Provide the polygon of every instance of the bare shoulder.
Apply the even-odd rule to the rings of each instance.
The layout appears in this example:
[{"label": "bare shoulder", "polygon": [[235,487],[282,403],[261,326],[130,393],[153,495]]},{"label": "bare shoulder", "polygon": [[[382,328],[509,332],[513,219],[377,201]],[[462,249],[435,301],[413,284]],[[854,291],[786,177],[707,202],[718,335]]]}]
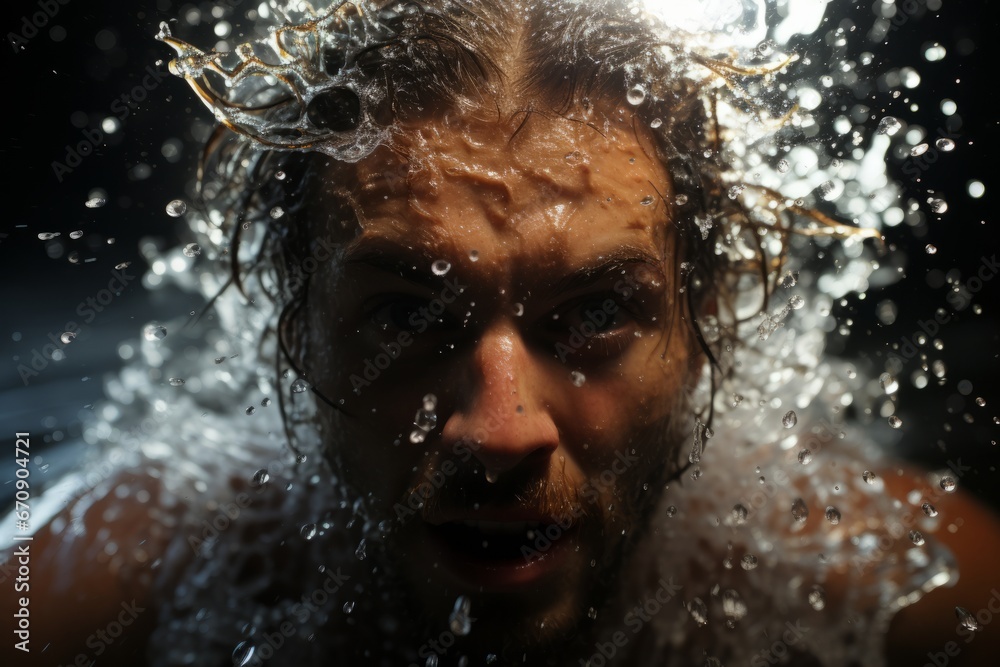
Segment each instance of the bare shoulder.
[{"label": "bare shoulder", "polygon": [[[955,585],[937,588],[912,605],[899,612],[893,620],[887,639],[889,665],[974,666],[992,664],[1000,653],[1000,545],[1000,517],[970,495],[960,489],[952,493],[933,493],[932,500],[940,526],[934,536],[951,550],[957,561],[959,576]],[[901,500],[914,488],[910,480],[921,475],[909,472],[886,471],[884,478],[888,492]],[[975,620],[962,624],[955,608],[966,610]]]},{"label": "bare shoulder", "polygon": [[[35,534],[34,538],[0,554],[3,576],[9,581],[0,595],[0,607],[6,631],[12,622],[26,628],[29,653],[16,648],[13,641],[5,641],[0,653],[2,664],[35,665],[91,665],[95,660],[104,665],[142,665],[146,641],[156,621],[150,595],[159,560],[176,524],[179,507],[175,502],[167,501],[159,480],[147,472],[120,472],[104,488],[80,495]],[[14,618],[19,612],[24,620]]]}]

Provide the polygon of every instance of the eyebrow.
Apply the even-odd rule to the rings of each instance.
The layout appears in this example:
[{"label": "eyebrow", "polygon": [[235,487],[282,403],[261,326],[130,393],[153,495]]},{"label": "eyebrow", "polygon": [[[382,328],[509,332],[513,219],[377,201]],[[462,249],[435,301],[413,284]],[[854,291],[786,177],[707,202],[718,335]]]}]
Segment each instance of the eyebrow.
[{"label": "eyebrow", "polygon": [[344,255],[343,267],[359,266],[395,275],[415,284],[431,288],[440,288],[442,277],[434,274],[428,268],[421,268],[420,264],[427,260],[423,255],[409,255],[404,253],[413,253],[413,250],[385,240],[361,240],[347,248]]},{"label": "eyebrow", "polygon": [[[645,250],[632,246],[624,245],[599,254],[591,261],[575,268],[545,288],[550,297],[569,292],[583,289],[615,275],[622,275],[628,267],[644,266],[661,280],[665,281],[664,260]],[[415,284],[430,288],[440,287],[441,277],[420,266],[427,258],[422,254],[411,254],[414,250],[383,240],[363,240],[346,249],[343,263],[345,267],[358,266],[395,275]]]},{"label": "eyebrow", "polygon": [[572,291],[578,291],[608,278],[613,275],[622,275],[628,267],[641,266],[648,268],[660,281],[665,281],[665,274],[663,268],[664,260],[644,250],[628,246],[622,246],[605,253],[601,253],[594,262],[577,268],[554,284],[550,291],[553,296]]}]

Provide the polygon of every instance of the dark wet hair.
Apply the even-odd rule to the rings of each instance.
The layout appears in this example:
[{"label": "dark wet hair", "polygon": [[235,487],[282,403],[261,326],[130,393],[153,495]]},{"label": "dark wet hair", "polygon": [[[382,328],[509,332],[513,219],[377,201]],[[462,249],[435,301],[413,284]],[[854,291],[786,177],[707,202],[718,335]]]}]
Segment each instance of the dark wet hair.
[{"label": "dark wet hair", "polygon": [[[772,192],[775,205],[764,217],[728,192],[738,176],[727,162],[717,108],[720,96],[741,107],[733,92],[773,70],[751,71],[692,51],[682,38],[664,38],[671,33],[619,1],[508,4],[503,0],[436,0],[383,3],[373,15],[346,3],[290,35],[297,41],[310,29],[317,41],[309,44],[313,69],[341,82],[307,99],[294,90],[260,95],[254,111],[284,123],[284,132],[263,136],[236,122],[225,123],[209,143],[199,175],[206,206],[224,212],[223,229],[231,239],[230,266],[232,281],[241,291],[251,277],[271,286],[269,292],[282,308],[278,330],[297,315],[307,299],[309,280],[295,280],[296,268],[311,252],[310,226],[300,219],[305,200],[318,184],[318,165],[330,160],[329,155],[284,149],[306,145],[315,150],[325,136],[341,141],[359,130],[363,119],[380,126],[457,107],[487,107],[497,99],[524,100],[524,122],[533,114],[572,116],[578,111],[599,103],[623,104],[630,90],[642,91],[633,119],[655,138],[657,154],[670,174],[675,192],[664,203],[680,240],[680,256],[674,269],[684,290],[686,314],[697,340],[713,366],[713,386],[725,371],[718,352],[735,341],[735,320],[729,316],[728,326],[705,325],[705,303],[716,304],[720,314],[732,315],[741,277],[757,275],[764,309],[784,254],[766,252],[761,231],[786,236],[798,212]],[[250,225],[266,226],[263,242],[251,263],[239,262],[237,249]],[[286,214],[275,220],[268,212],[280,204]],[[737,246],[754,249],[753,259],[732,249]],[[296,365],[285,342],[280,345],[287,362]],[[250,108],[246,101],[226,100],[224,105]],[[697,81],[689,73],[698,68],[707,76]]]}]

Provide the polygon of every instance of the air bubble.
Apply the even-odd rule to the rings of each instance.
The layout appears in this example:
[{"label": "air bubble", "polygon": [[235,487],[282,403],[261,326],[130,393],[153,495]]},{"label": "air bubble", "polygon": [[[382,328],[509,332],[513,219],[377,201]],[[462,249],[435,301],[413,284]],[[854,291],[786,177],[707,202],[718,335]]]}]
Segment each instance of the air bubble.
[{"label": "air bubble", "polygon": [[831,524],[836,525],[840,523],[842,517],[840,512],[837,508],[832,506],[827,506],[825,513],[825,517]]},{"label": "air bubble", "polygon": [[92,209],[97,208],[103,207],[106,203],[106,199],[102,197],[93,197],[85,201],[85,206]]},{"label": "air bubble", "polygon": [[308,383],[304,379],[300,378],[294,381],[291,385],[290,389],[293,394],[297,394],[306,392],[308,388]]},{"label": "air bubble", "polygon": [[578,371],[573,371],[570,375],[571,383],[576,387],[581,387],[585,384],[586,380],[586,376],[582,372]]},{"label": "air bubble", "polygon": [[68,345],[76,338],[76,334],[72,332],[65,332],[60,335],[60,341],[64,344]]},{"label": "air bubble", "polygon": [[962,626],[972,631],[979,631],[980,626],[976,618],[966,608],[955,606],[955,614]]},{"label": "air bubble", "polygon": [[162,340],[167,334],[167,329],[161,325],[153,324],[147,324],[143,331],[144,338],[148,341],[153,341]]},{"label": "air bubble", "polygon": [[793,502],[791,508],[791,513],[795,521],[801,523],[807,520],[809,513],[808,507],[802,498],[796,498]]},{"label": "air bubble", "polygon": [[874,473],[868,470],[865,470],[862,475],[862,478],[867,484],[872,485],[876,483],[877,477]]},{"label": "air bubble", "polygon": [[447,260],[440,259],[433,262],[431,268],[433,274],[439,276],[443,276],[447,274],[451,268],[451,264]]},{"label": "air bubble", "polygon": [[797,416],[794,410],[788,410],[782,418],[782,425],[785,429],[789,429],[793,427],[797,424]]},{"label": "air bubble", "polygon": [[956,479],[950,476],[946,476],[941,479],[939,484],[941,489],[948,493],[954,492],[957,488],[957,484]]},{"label": "air bubble", "polygon": [[197,256],[201,254],[201,248],[198,244],[194,243],[190,243],[183,247],[182,253],[188,257],[193,257]]},{"label": "air bubble", "polygon": [[897,416],[893,415],[888,418],[888,422],[889,426],[895,429],[901,428],[902,424],[902,420]]},{"label": "air bubble", "polygon": [[269,482],[270,478],[269,472],[263,468],[258,470],[252,475],[251,482],[254,486],[259,487],[264,485]]},{"label": "air bubble", "polygon": [[646,96],[646,92],[643,87],[636,85],[628,91],[626,98],[629,104],[636,106],[642,104]]},{"label": "air bubble", "polygon": [[310,523],[302,526],[300,533],[301,537],[306,540],[311,540],[317,535],[318,531],[316,524]]},{"label": "air bubble", "polygon": [[731,514],[732,520],[735,525],[743,525],[746,523],[748,516],[748,510],[743,504],[736,504],[732,509]]},{"label": "air bubble", "polygon": [[938,516],[938,512],[932,504],[926,502],[921,505],[921,508],[925,515],[932,518]]},{"label": "air bubble", "polygon": [[170,201],[165,208],[167,214],[172,217],[179,217],[185,214],[187,210],[187,204],[182,200],[176,199]]},{"label": "air bubble", "polygon": [[471,629],[471,619],[470,615],[471,609],[471,602],[467,596],[461,595],[456,600],[449,618],[449,628],[455,635],[460,636],[468,635]]},{"label": "air bubble", "polygon": [[650,123],[650,127],[653,129],[657,129],[661,127],[662,125],[662,120],[659,118],[654,118]]},{"label": "air bubble", "polygon": [[810,590],[808,597],[808,602],[813,609],[820,612],[825,606],[825,592],[822,587],[815,585]]},{"label": "air bubble", "polygon": [[254,413],[255,415],[256,410],[255,406],[250,405],[252,406],[248,406],[245,410],[245,414],[251,417]]},{"label": "air bubble", "polygon": [[172,377],[168,379],[168,385],[175,387],[179,387],[185,385],[186,381],[182,378]]},{"label": "air bubble", "polygon": [[782,158],[777,164],[777,169],[779,173],[787,173],[790,169],[790,165],[788,161]]},{"label": "air bubble", "polygon": [[946,137],[943,137],[938,139],[935,143],[936,147],[940,150],[944,152],[948,152],[953,151],[956,145],[954,141]]}]

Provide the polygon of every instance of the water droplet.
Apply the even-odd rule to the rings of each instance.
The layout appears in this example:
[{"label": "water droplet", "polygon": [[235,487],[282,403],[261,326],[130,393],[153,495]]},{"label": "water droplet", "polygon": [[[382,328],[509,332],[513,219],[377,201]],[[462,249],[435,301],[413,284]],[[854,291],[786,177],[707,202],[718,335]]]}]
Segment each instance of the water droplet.
[{"label": "water droplet", "polygon": [[738,198],[741,194],[746,186],[742,184],[738,184],[730,187],[728,191],[728,197],[734,200]]},{"label": "water droplet", "polygon": [[266,397],[262,399],[261,404],[262,407],[266,407],[270,406],[272,402],[270,398]]},{"label": "water droplet", "polygon": [[732,521],[736,525],[743,525],[746,523],[748,515],[748,510],[743,504],[735,504],[731,512]]},{"label": "water droplet", "polygon": [[741,560],[741,566],[745,571],[749,571],[755,569],[758,565],[758,560],[756,556],[752,554],[745,554]]},{"label": "water droplet", "polygon": [[201,254],[201,248],[198,244],[194,243],[190,243],[183,247],[182,253],[188,257],[193,257],[197,256]]},{"label": "water droplet", "polygon": [[910,153],[911,157],[915,157],[925,154],[929,148],[929,144],[925,143],[921,143],[911,148]]},{"label": "water droplet", "polygon": [[813,609],[819,611],[825,608],[825,591],[818,585],[813,585],[808,594],[808,602]]},{"label": "water droplet", "polygon": [[807,520],[809,512],[808,507],[802,498],[797,498],[792,502],[791,511],[793,517],[796,522],[804,522]]},{"label": "water droplet", "polygon": [[980,629],[980,626],[976,618],[966,608],[955,606],[955,613],[962,626],[972,631],[976,631]]},{"label": "water droplet", "polygon": [[786,273],[781,277],[780,284],[781,287],[787,289],[794,287],[797,283],[799,275],[798,271],[786,271]]},{"label": "water droplet", "polygon": [[702,626],[706,625],[708,621],[708,612],[706,604],[698,597],[696,597],[686,604],[686,606],[689,613],[698,626]]},{"label": "water droplet", "polygon": [[496,483],[498,479],[498,473],[488,468],[485,471],[485,477],[488,483]]},{"label": "water droplet", "polygon": [[948,152],[953,151],[956,145],[954,141],[945,137],[943,137],[938,139],[935,143],[936,147],[940,150],[944,152]]},{"label": "water droplet", "polygon": [[419,429],[415,429],[410,433],[409,440],[412,444],[419,444],[423,443],[426,439],[427,432],[423,430]]},{"label": "water droplet", "polygon": [[654,201],[654,197],[650,195],[646,195],[640,202],[640,204],[644,206],[648,206],[652,204]]},{"label": "water droplet", "polygon": [[986,403],[985,399],[981,397],[977,397],[975,401],[978,407],[983,407],[987,404]]},{"label": "water droplet", "polygon": [[893,415],[888,418],[888,422],[889,426],[895,429],[899,429],[902,425],[902,420],[897,416]]},{"label": "water droplet", "polygon": [[674,198],[674,203],[678,206],[683,206],[687,204],[689,200],[688,196],[684,194],[679,194]]},{"label": "water droplet", "polygon": [[925,515],[932,518],[938,516],[938,512],[932,504],[926,502],[921,505],[921,508]]},{"label": "water droplet", "polygon": [[646,92],[644,88],[638,85],[636,85],[628,91],[626,98],[629,104],[636,106],[641,104],[645,100]]},{"label": "water droplet", "polygon": [[305,393],[308,389],[308,384],[303,378],[297,378],[291,385],[290,389],[293,394]]},{"label": "water droplet", "polygon": [[438,420],[436,413],[433,409],[429,411],[422,408],[415,414],[414,423],[421,431],[429,432],[435,428]]},{"label": "water droplet", "polygon": [[790,170],[790,165],[788,161],[782,158],[777,164],[777,170],[781,173],[786,173]]},{"label": "water droplet", "polygon": [[938,214],[942,214],[948,211],[948,205],[946,201],[942,199],[937,198],[931,200],[929,204],[931,212]]},{"label": "water droplet", "polygon": [[147,324],[143,331],[144,338],[149,341],[153,341],[162,340],[167,334],[166,328],[160,325],[152,324]]},{"label": "water droplet", "polygon": [[233,667],[244,667],[251,662],[257,648],[251,640],[246,640],[239,643],[235,648],[232,655],[232,659]]},{"label": "water droplet", "polygon": [[168,383],[170,386],[179,387],[185,385],[185,380],[181,378],[172,377],[168,379]]},{"label": "water droplet", "polygon": [[69,344],[76,338],[76,334],[72,332],[65,332],[60,335],[60,341],[64,344]]},{"label": "water droplet", "polygon": [[461,595],[456,600],[449,618],[449,628],[455,635],[460,636],[468,635],[471,629],[471,619],[470,615],[471,607],[471,602],[467,596]]},{"label": "water droplet", "polygon": [[61,235],[61,233],[55,232],[56,233],[50,232],[44,232],[37,235],[39,239],[45,241],[50,240],[57,237]]},{"label": "water droplet", "polygon": [[519,303],[515,303],[513,311],[516,317],[521,317],[524,313],[524,308],[523,304]]},{"label": "water droplet", "polygon": [[470,261],[475,262],[477,262],[479,258],[479,252],[476,250],[471,250],[469,253],[469,257]]},{"label": "water droplet", "polygon": [[448,261],[441,259],[433,261],[431,268],[433,274],[439,276],[446,275],[451,268],[451,265]]},{"label": "water droplet", "polygon": [[245,414],[251,417],[254,413],[255,415],[256,410],[255,406],[250,405],[252,406],[248,406],[245,410]]},{"label": "water droplet", "polygon": [[280,170],[275,173],[275,178],[280,181],[284,181],[287,177],[287,174],[283,171]]},{"label": "water droplet", "polygon": [[300,535],[306,540],[311,540],[317,535],[318,531],[316,524],[312,523],[307,524],[303,525],[300,531]]},{"label": "water droplet", "polygon": [[355,552],[356,557],[360,560],[365,560],[366,556],[366,540],[362,537]]},{"label": "water droplet", "polygon": [[941,489],[949,493],[954,492],[957,487],[957,482],[952,476],[946,476],[941,479],[939,484]]},{"label": "water droplet", "polygon": [[788,410],[782,418],[782,424],[785,429],[789,429],[793,427],[797,424],[797,416],[794,410]]},{"label": "water droplet", "polygon": [[82,237],[84,233],[82,230],[77,230],[70,232],[69,237],[74,240],[78,239]]},{"label": "water droplet", "polygon": [[835,525],[839,524],[841,520],[841,514],[838,509],[832,506],[828,506],[826,509],[825,514],[826,519],[832,524]]},{"label": "water droplet", "polygon": [[342,608],[345,614],[351,614],[355,607],[355,603],[353,600],[345,601],[345,602]]},{"label": "water droplet", "polygon": [[734,393],[732,398],[732,402],[731,404],[734,408],[740,405],[744,398],[741,394]]},{"label": "water droplet", "polygon": [[85,201],[85,206],[88,208],[98,208],[103,207],[106,203],[106,199],[102,197],[93,197]]},{"label": "water droplet", "polygon": [[893,136],[901,129],[902,125],[900,121],[896,118],[891,116],[885,116],[880,122],[876,130],[876,135],[882,135]]},{"label": "water droplet", "polygon": [[911,530],[908,534],[909,538],[914,545],[919,546],[924,545],[925,541],[922,533],[916,530]]},{"label": "water droplet", "polygon": [[114,268],[118,270],[122,270],[126,268],[131,265],[131,262],[126,261],[128,262],[123,262],[116,265]]},{"label": "water droplet", "polygon": [[284,216],[285,212],[281,206],[274,206],[269,212],[270,217],[275,220],[277,220]]},{"label": "water droplet", "polygon": [[183,201],[179,199],[169,201],[165,208],[167,214],[172,217],[179,217],[184,215],[187,210],[187,204]]},{"label": "water droplet", "polygon": [[586,380],[585,375],[581,372],[577,371],[573,371],[570,375],[571,383],[576,387],[581,387],[585,384]]},{"label": "water droplet", "polygon": [[588,610],[587,616],[592,620],[596,619],[598,615],[596,608],[592,607],[591,606]]},{"label": "water droplet", "polygon": [[868,470],[865,470],[862,475],[863,480],[868,484],[871,485],[875,483],[877,476],[872,472]]},{"label": "water droplet", "polygon": [[672,518],[676,515],[677,509],[674,505],[669,505],[666,509],[665,513],[668,518]]},{"label": "water droplet", "polygon": [[267,470],[263,468],[256,471],[253,475],[251,481],[254,486],[259,487],[264,485],[270,480],[270,476]]}]

